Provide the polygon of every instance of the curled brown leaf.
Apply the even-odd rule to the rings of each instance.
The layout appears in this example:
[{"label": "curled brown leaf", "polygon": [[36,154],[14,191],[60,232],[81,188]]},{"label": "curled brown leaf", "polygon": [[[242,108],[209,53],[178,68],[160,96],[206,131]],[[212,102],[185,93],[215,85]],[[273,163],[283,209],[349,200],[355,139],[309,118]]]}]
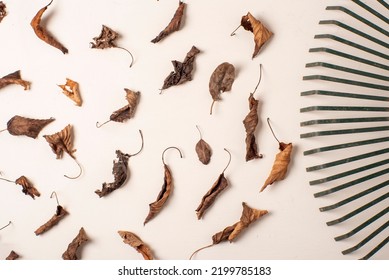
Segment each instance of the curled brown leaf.
[{"label": "curled brown leaf", "polygon": [[2,2],[4,1],[0,1],[0,23],[7,14],[6,7],[6,5]]},{"label": "curled brown leaf", "polygon": [[246,162],[251,160],[253,159],[262,158],[262,155],[258,154],[258,149],[256,141],[255,132],[259,120],[258,115],[258,100],[255,99],[252,94],[251,94],[248,100],[249,102],[249,112],[243,121],[244,126],[246,131]]},{"label": "curled brown leaf", "polygon": [[210,146],[207,142],[202,139],[202,137],[200,129],[196,126],[200,134],[200,139],[197,143],[195,147],[195,150],[197,154],[200,161],[205,165],[207,165],[210,161],[212,155],[212,151]]},{"label": "curled brown leaf", "polygon": [[39,197],[40,195],[39,191],[38,191],[28,179],[28,178],[24,176],[20,176],[15,182],[17,184],[22,186],[22,192],[26,195],[30,195],[34,200],[36,196]]},{"label": "curled brown leaf", "polygon": [[52,150],[56,155],[57,159],[59,159],[63,157],[64,152],[68,154],[73,158],[75,158],[76,157],[72,154],[77,150],[73,148],[73,138],[72,125],[69,124],[62,130],[54,134],[50,135],[45,135],[43,136],[49,144],[52,149]]},{"label": "curled brown leaf", "polygon": [[79,84],[76,82],[68,78],[66,78],[66,83],[63,85],[57,85],[63,90],[63,94],[64,94],[72,100],[74,101],[77,106],[81,106],[82,105],[82,101],[79,89]]},{"label": "curled brown leaf", "polygon": [[164,30],[160,32],[158,36],[151,41],[151,42],[156,43],[160,41],[166,37],[170,34],[174,32],[179,30],[181,23],[182,18],[184,13],[184,11],[186,4],[181,1],[179,1],[179,5],[173,17],[168,25],[169,26],[166,26]]},{"label": "curled brown leaf", "polygon": [[169,88],[169,87],[181,84],[187,81],[191,81],[192,79],[192,70],[193,72],[195,58],[198,53],[200,53],[200,50],[194,46],[192,46],[191,50],[188,52],[183,62],[175,61],[177,60],[172,61],[172,63],[174,67],[174,71],[171,72],[165,79],[161,90],[163,90]]},{"label": "curled brown leaf", "polygon": [[16,115],[10,119],[7,123],[7,129],[10,134],[15,136],[24,135],[35,139],[43,128],[48,124],[55,120],[53,119],[55,118],[45,119],[32,119]]},{"label": "curled brown leaf", "polygon": [[135,249],[137,250],[137,252],[141,253],[144,259],[147,260],[153,260],[154,258],[151,250],[149,246],[142,241],[137,235],[131,232],[127,231],[118,231],[119,235],[123,238],[123,242],[129,245]]},{"label": "curled brown leaf", "polygon": [[45,223],[38,228],[34,233],[37,235],[43,234],[44,233],[49,230],[60,222],[65,216],[69,214],[61,205],[58,205],[56,209],[56,213]]},{"label": "curled brown leaf", "polygon": [[225,62],[216,67],[210,78],[209,85],[209,89],[211,96],[213,100],[210,111],[210,115],[212,113],[213,106],[216,101],[221,100],[220,94],[227,91],[231,90],[235,77],[235,68],[231,63]]},{"label": "curled brown leaf", "polygon": [[67,250],[62,254],[62,258],[65,260],[77,260],[81,259],[80,254],[80,250],[83,245],[89,240],[83,227],[82,226],[77,235],[68,246]]},{"label": "curled brown leaf", "polygon": [[0,79],[0,89],[4,88],[4,87],[12,84],[16,84],[24,87],[24,90],[26,90],[30,89],[30,82],[21,79],[20,70],[18,70],[5,76],[1,78]]},{"label": "curled brown leaf", "polygon": [[20,257],[16,252],[12,250],[8,256],[7,256],[6,260],[15,260],[19,258]]},{"label": "curled brown leaf", "polygon": [[65,54],[68,53],[68,49],[66,48],[49,33],[45,28],[45,27],[41,26],[41,20],[44,13],[51,4],[52,4],[53,0],[51,0],[49,4],[39,10],[30,23],[34,31],[38,38],[50,45],[62,51],[64,55]]}]

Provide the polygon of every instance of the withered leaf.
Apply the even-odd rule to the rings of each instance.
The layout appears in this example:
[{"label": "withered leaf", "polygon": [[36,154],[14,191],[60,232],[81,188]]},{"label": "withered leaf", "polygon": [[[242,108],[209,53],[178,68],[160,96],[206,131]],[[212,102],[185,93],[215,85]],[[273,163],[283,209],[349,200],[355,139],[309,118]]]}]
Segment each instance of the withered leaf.
[{"label": "withered leaf", "polygon": [[68,154],[74,159],[76,158],[73,154],[76,150],[77,149],[73,149],[73,139],[72,126],[69,124],[62,130],[61,131],[51,135],[45,135],[43,136],[49,144],[52,149],[52,150],[56,155],[57,159],[59,159],[63,157],[64,152]]},{"label": "withered leaf", "polygon": [[230,152],[226,149],[223,149],[228,152],[229,156],[229,161],[227,165],[223,171],[219,176],[216,181],[211,188],[203,197],[201,201],[199,206],[197,207],[196,212],[198,219],[202,218],[205,212],[215,201],[218,195],[228,187],[228,182],[224,175],[225,170],[226,170],[229,165],[231,160],[231,156]]},{"label": "withered leaf", "polygon": [[65,260],[77,260],[81,259],[79,255],[80,255],[80,250],[83,245],[89,240],[83,227],[82,226],[77,235],[68,246],[67,250],[62,254],[62,258]]},{"label": "withered leaf", "polygon": [[288,143],[288,144],[281,142],[280,141],[279,146],[280,152],[277,154],[271,171],[268,177],[262,187],[260,191],[261,192],[269,185],[273,184],[274,182],[282,180],[286,177],[288,166],[290,162],[292,149],[293,148],[292,143]]},{"label": "withered leaf", "polygon": [[164,150],[164,151],[162,155],[162,159],[164,168],[164,182],[162,188],[155,201],[155,202],[149,204],[149,213],[144,222],[144,225],[157,215],[160,212],[167,201],[172,192],[174,187],[173,182],[173,180],[171,172],[168,166],[165,164],[164,159],[164,154],[167,150],[172,148],[177,149],[180,154],[181,159],[182,157],[181,151],[178,148],[174,147],[169,147]]},{"label": "withered leaf", "polygon": [[7,14],[6,10],[6,6],[1,0],[0,3],[0,23]]},{"label": "withered leaf", "polygon": [[69,214],[61,205],[58,205],[56,209],[56,213],[44,224],[39,227],[34,233],[37,235],[43,234],[44,233],[49,230],[60,222],[65,216]]},{"label": "withered leaf", "polygon": [[213,100],[210,111],[210,115],[212,112],[213,106],[216,101],[221,100],[220,94],[227,91],[230,91],[232,87],[235,77],[235,67],[231,64],[227,62],[225,62],[216,67],[210,78],[209,85],[209,90]]},{"label": "withered leaf", "polygon": [[19,258],[20,257],[16,252],[12,250],[8,256],[7,256],[6,260],[15,260]]},{"label": "withered leaf", "polygon": [[239,221],[232,225],[227,227],[221,231],[217,233],[212,236],[212,244],[204,247],[197,250],[191,255],[190,260],[198,252],[203,249],[207,248],[220,243],[224,241],[228,241],[232,242],[241,234],[243,230],[247,228],[254,222],[269,212],[266,210],[262,210],[249,207],[244,201],[242,204],[243,208],[241,216]]},{"label": "withered leaf", "polygon": [[186,4],[181,1],[179,1],[179,5],[173,17],[168,25],[169,26],[166,26],[164,30],[160,32],[158,36],[151,41],[151,42],[156,43],[160,41],[166,37],[170,34],[174,32],[179,30],[181,23],[182,18],[184,13],[184,11]]},{"label": "withered leaf", "polygon": [[35,139],[43,128],[48,124],[55,120],[53,119],[55,118],[45,119],[32,119],[16,115],[10,119],[7,123],[7,129],[10,134],[15,136],[24,135]]},{"label": "withered leaf", "polygon": [[183,62],[175,61],[177,60],[172,61],[172,63],[174,67],[174,71],[171,72],[165,79],[161,90],[163,90],[171,87],[172,86],[178,85],[183,83],[187,81],[191,81],[192,79],[192,70],[193,72],[195,58],[198,53],[200,53],[200,50],[194,46],[192,46],[191,50],[188,52]]},{"label": "withered leaf", "polygon": [[102,25],[102,29],[100,35],[97,37],[93,38],[94,42],[90,42],[91,48],[101,49],[112,48],[118,48],[124,50],[130,54],[132,61],[130,65],[130,67],[132,66],[133,62],[133,56],[131,52],[126,49],[122,47],[117,46],[115,42],[119,37],[119,33],[116,32],[110,28],[104,25]]},{"label": "withered leaf", "polygon": [[142,142],[141,148],[140,149],[137,153],[129,155],[130,154],[125,154],[123,153],[119,150],[116,151],[116,155],[118,159],[117,162],[113,161],[113,166],[112,173],[114,176],[114,182],[108,183],[103,183],[102,185],[102,189],[100,190],[96,190],[95,192],[100,198],[109,194],[124,185],[127,180],[129,171],[128,168],[128,164],[129,158],[138,154],[142,151],[144,143],[143,138],[143,136],[141,130],[139,130]]},{"label": "withered leaf", "polygon": [[251,160],[253,159],[262,158],[262,155],[259,155],[256,141],[255,132],[259,120],[258,117],[258,100],[256,100],[253,96],[253,94],[250,94],[250,96],[248,100],[249,102],[249,110],[250,110],[248,114],[243,121],[246,133],[246,162]]},{"label": "withered leaf", "polygon": [[49,4],[39,10],[30,23],[34,31],[38,38],[50,45],[62,51],[64,55],[65,54],[68,53],[68,49],[65,47],[58,41],[47,31],[45,27],[41,26],[41,20],[44,13],[51,4],[52,4],[53,0],[51,0]]},{"label": "withered leaf", "polygon": [[127,231],[118,231],[119,235],[123,238],[123,242],[131,246],[137,250],[137,252],[141,253],[142,255],[145,260],[153,260],[154,258],[151,250],[149,246],[142,241],[137,235],[131,232]]},{"label": "withered leaf", "polygon": [[17,184],[22,186],[22,192],[26,195],[30,195],[34,200],[36,195],[38,198],[40,195],[39,191],[38,191],[28,179],[28,178],[24,176],[20,176],[15,182]]},{"label": "withered leaf", "polygon": [[63,90],[63,94],[64,94],[72,100],[74,101],[77,106],[81,106],[82,105],[82,101],[79,89],[79,84],[76,82],[68,78],[66,78],[66,83],[63,85],[57,85]]},{"label": "withered leaf", "polygon": [[109,120],[101,124],[100,125],[97,121],[96,126],[99,128],[107,123],[111,121],[117,122],[121,122],[121,123],[127,120],[132,118],[134,116],[140,97],[140,92],[138,91],[133,91],[129,89],[125,88],[126,94],[126,99],[128,103],[128,104],[112,113]]},{"label": "withered leaf", "polygon": [[272,37],[273,33],[269,30],[266,27],[263,23],[252,16],[250,12],[248,12],[247,15],[243,16],[241,20],[241,27],[242,25],[245,30],[251,31],[254,35],[255,47],[252,57],[253,58],[257,55],[264,44]]},{"label": "withered leaf", "polygon": [[1,78],[0,79],[0,89],[4,88],[4,87],[12,84],[16,84],[24,87],[24,90],[26,90],[30,89],[30,82],[21,79],[20,70],[18,70],[5,76]]},{"label": "withered leaf", "polygon": [[207,165],[210,161],[212,153],[212,151],[210,145],[202,139],[201,131],[199,129],[197,125],[196,127],[200,134],[200,139],[197,143],[195,147],[195,150],[197,154],[199,159],[203,164]]}]

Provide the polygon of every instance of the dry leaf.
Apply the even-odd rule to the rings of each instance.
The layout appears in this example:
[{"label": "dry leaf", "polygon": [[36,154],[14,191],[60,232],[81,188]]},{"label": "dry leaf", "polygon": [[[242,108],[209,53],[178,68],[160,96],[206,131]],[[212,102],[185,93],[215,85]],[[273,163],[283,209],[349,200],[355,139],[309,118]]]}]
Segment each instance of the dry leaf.
[{"label": "dry leaf", "polygon": [[253,94],[250,94],[250,96],[248,100],[249,102],[249,110],[250,110],[248,114],[245,118],[243,122],[245,128],[246,134],[246,162],[253,159],[262,158],[262,155],[259,155],[255,136],[255,131],[258,124],[259,119],[258,118],[258,100],[256,100],[253,96]]},{"label": "dry leaf", "polygon": [[51,35],[45,28],[45,27],[41,26],[41,19],[43,15],[43,14],[51,4],[54,0],[51,0],[49,4],[39,10],[30,23],[34,31],[38,38],[50,45],[62,51],[64,55],[65,54],[68,53],[68,49],[66,48]]},{"label": "dry leaf", "polygon": [[172,148],[177,149],[180,154],[181,159],[182,157],[181,151],[178,148],[174,147],[167,147],[162,154],[162,159],[164,167],[164,182],[161,190],[157,197],[155,202],[149,204],[149,213],[144,222],[144,225],[157,215],[162,209],[169,197],[172,192],[174,187],[173,183],[173,179],[169,167],[165,164],[164,159],[164,154],[167,150]]},{"label": "dry leaf", "polygon": [[242,231],[250,226],[254,222],[269,212],[266,210],[262,210],[249,207],[244,201],[242,204],[243,210],[239,221],[232,225],[227,227],[223,230],[213,235],[212,238],[213,243],[210,245],[204,247],[197,250],[191,255],[190,260],[198,252],[203,249],[207,248],[220,243],[224,241],[228,241],[232,242],[240,235]]},{"label": "dry leaf", "polygon": [[72,126],[69,124],[62,130],[61,131],[51,135],[45,135],[43,136],[49,144],[52,149],[52,150],[56,155],[57,159],[59,159],[63,157],[64,152],[68,154],[73,158],[75,158],[76,157],[72,154],[77,150],[73,148],[73,139]]},{"label": "dry leaf", "polygon": [[[7,260],[15,260],[19,258],[20,257],[16,252],[12,250],[6,259]],[[1,5],[1,1],[0,3]]]},{"label": "dry leaf", "polygon": [[115,42],[119,37],[119,34],[110,28],[104,25],[102,25],[102,29],[100,35],[97,37],[93,38],[94,42],[90,42],[91,48],[101,49],[112,48],[116,48],[124,50],[130,54],[132,61],[130,65],[130,67],[132,66],[133,62],[133,56],[131,52],[126,49],[122,47],[117,46]]},{"label": "dry leaf", "polygon": [[16,116],[12,117],[7,123],[7,129],[10,134],[15,136],[24,135],[35,139],[43,128],[48,124],[55,120],[53,119],[55,118],[45,119],[35,119],[27,118],[16,115]]},{"label": "dry leaf", "polygon": [[43,234],[44,233],[49,230],[60,222],[65,216],[69,214],[61,205],[57,205],[56,213],[44,224],[37,229],[34,233],[37,235]]},{"label": "dry leaf", "polygon": [[280,141],[279,146],[280,152],[277,154],[271,171],[260,191],[261,192],[269,185],[270,185],[277,181],[283,180],[286,176],[287,171],[289,163],[290,163],[292,148],[292,143],[288,143],[288,144],[281,142]]},{"label": "dry leaf", "polygon": [[154,258],[151,250],[149,246],[142,241],[138,236],[131,232],[127,231],[118,231],[119,235],[123,238],[123,242],[131,246],[137,250],[137,252],[141,253],[144,259],[147,260],[153,260]]},{"label": "dry leaf", "polygon": [[0,23],[7,14],[6,10],[6,6],[1,0],[0,3]]},{"label": "dry leaf", "polygon": [[210,115],[212,112],[213,106],[216,101],[221,100],[220,94],[227,91],[230,91],[232,87],[235,77],[235,67],[231,64],[227,62],[224,62],[217,67],[212,74],[210,78],[209,85],[209,90],[213,100],[210,111]]},{"label": "dry leaf", "polygon": [[126,94],[126,99],[128,103],[127,105],[117,110],[112,113],[109,120],[101,124],[100,125],[98,121],[95,125],[99,128],[107,123],[111,121],[118,122],[123,122],[127,120],[132,118],[134,116],[138,103],[139,103],[140,93],[139,91],[136,92],[125,88]]},{"label": "dry leaf", "polygon": [[26,195],[30,195],[34,200],[36,195],[38,198],[40,195],[39,191],[38,191],[28,179],[28,178],[24,176],[20,176],[15,182],[17,184],[22,186],[22,192]]},{"label": "dry leaf", "polygon": [[[246,15],[241,18],[241,25],[244,29],[253,33],[254,35],[255,48],[252,57],[253,58],[257,55],[264,44],[272,37],[273,33],[269,30],[258,20],[252,16],[250,12],[249,11]],[[235,35],[235,30],[231,35]]]},{"label": "dry leaf", "polygon": [[76,260],[80,259],[79,254],[80,256],[80,248],[89,240],[83,227],[81,227],[78,234],[68,246],[67,250],[62,254],[62,258],[65,260]]},{"label": "dry leaf", "polygon": [[169,26],[166,26],[164,30],[160,32],[158,36],[151,41],[151,42],[156,43],[168,36],[170,34],[174,32],[179,30],[184,11],[186,4],[180,1],[179,0],[179,5],[172,19],[168,25]]},{"label": "dry leaf", "polygon": [[203,140],[202,137],[201,132],[198,127],[197,125],[196,127],[200,134],[200,139],[197,143],[195,147],[195,150],[197,154],[199,159],[203,164],[207,165],[210,161],[212,155],[212,151],[211,148],[208,143]]},{"label": "dry leaf", "polygon": [[228,187],[228,182],[224,175],[225,170],[227,169],[231,161],[231,156],[230,152],[226,149],[224,149],[229,155],[229,160],[226,166],[223,171],[219,176],[216,181],[208,192],[204,195],[199,206],[197,207],[196,212],[198,219],[202,218],[205,212],[215,201],[217,197],[222,191]]},{"label": "dry leaf", "polygon": [[16,84],[24,87],[24,90],[26,90],[30,89],[30,82],[21,79],[20,70],[18,70],[5,76],[1,78],[0,79],[0,89],[1,89],[6,86],[12,84]]},{"label": "dry leaf", "polygon": [[57,85],[63,90],[63,94],[64,94],[72,100],[74,101],[77,106],[81,106],[82,105],[82,101],[81,96],[79,90],[79,84],[76,82],[70,79],[66,78],[66,84],[62,85]]},{"label": "dry leaf", "polygon": [[198,53],[201,51],[194,46],[192,46],[191,50],[188,52],[183,62],[175,61],[177,60],[172,61],[172,63],[174,67],[174,71],[171,72],[164,81],[164,83],[161,90],[163,90],[169,88],[169,87],[181,84],[187,81],[191,81],[192,79],[192,70],[193,72],[195,58]]},{"label": "dry leaf", "polygon": [[110,183],[103,183],[102,186],[102,190],[96,190],[95,192],[100,198],[109,194],[124,185],[127,180],[128,176],[128,162],[130,157],[137,155],[142,151],[144,145],[143,136],[141,130],[139,130],[142,142],[141,148],[140,149],[137,153],[133,154],[125,154],[118,150],[116,152],[116,156],[117,154],[118,161],[113,161],[113,166],[112,173],[114,176],[114,182]]}]

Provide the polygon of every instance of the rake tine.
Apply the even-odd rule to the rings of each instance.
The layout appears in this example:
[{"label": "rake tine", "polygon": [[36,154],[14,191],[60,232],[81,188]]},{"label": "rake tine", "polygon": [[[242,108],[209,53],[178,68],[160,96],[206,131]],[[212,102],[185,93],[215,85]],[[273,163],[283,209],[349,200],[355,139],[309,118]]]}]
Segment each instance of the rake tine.
[{"label": "rake tine", "polygon": [[371,207],[375,205],[389,197],[389,193],[387,193],[383,195],[358,208],[355,210],[340,218],[330,221],[326,223],[328,226],[332,226],[333,225],[338,224],[347,220],[358,214]]},{"label": "rake tine", "polygon": [[305,76],[304,75],[303,80],[320,80],[346,84],[351,85],[359,86],[369,88],[382,90],[389,91],[389,86],[387,86],[376,84],[363,82],[352,80],[339,78],[327,76],[325,75],[308,75],[310,76]]},{"label": "rake tine", "polygon": [[389,121],[389,117],[364,117],[362,118],[350,118],[330,119],[322,119],[306,121],[300,123],[300,126],[306,126],[322,124],[335,124],[354,123],[377,122],[388,121]]},{"label": "rake tine", "polygon": [[301,108],[300,111],[301,113],[305,112],[318,111],[362,111],[367,112],[365,111],[378,112],[387,112],[389,111],[389,107],[377,107],[357,106],[308,106],[310,107]]},{"label": "rake tine", "polygon": [[365,190],[348,198],[341,201],[332,205],[327,206],[323,207],[320,208],[320,211],[323,212],[335,209],[340,207],[346,204],[356,200],[366,195],[374,192],[375,191],[379,190],[388,185],[389,185],[389,180],[386,181],[375,186],[371,188]]},{"label": "rake tine", "polygon": [[375,215],[366,221],[349,232],[345,234],[338,236],[334,238],[337,241],[339,241],[350,237],[354,235],[366,227],[371,224],[375,221],[389,212],[389,207],[386,208]]},{"label": "rake tine", "polygon": [[[389,19],[384,16],[378,12],[374,9],[370,7],[364,3],[358,0],[351,0],[355,3],[369,12],[374,15],[378,18],[382,20],[386,23],[389,24]],[[377,1],[379,2],[387,8],[388,8],[388,4],[384,3],[384,1],[382,0]]]},{"label": "rake tine", "polygon": [[389,130],[389,126],[382,126],[378,127],[368,127],[364,128],[348,129],[339,130],[321,131],[313,132],[302,134],[301,133],[300,138],[307,138],[319,136],[327,136],[338,135],[349,134],[364,133],[382,131],[387,131]]},{"label": "rake tine", "polygon": [[341,97],[348,98],[363,99],[368,100],[383,101],[388,102],[389,98],[384,96],[367,95],[361,94],[349,93],[343,92],[339,92],[323,90],[311,90],[309,91],[301,92],[301,96],[318,95],[328,96]]},{"label": "rake tine", "polygon": [[383,0],[377,0],[377,2],[378,2],[384,6],[385,8],[389,10],[389,4],[388,4]]},{"label": "rake tine", "polygon": [[367,260],[369,259],[389,242],[389,236],[387,237],[371,251],[366,255],[362,258],[359,260]]}]

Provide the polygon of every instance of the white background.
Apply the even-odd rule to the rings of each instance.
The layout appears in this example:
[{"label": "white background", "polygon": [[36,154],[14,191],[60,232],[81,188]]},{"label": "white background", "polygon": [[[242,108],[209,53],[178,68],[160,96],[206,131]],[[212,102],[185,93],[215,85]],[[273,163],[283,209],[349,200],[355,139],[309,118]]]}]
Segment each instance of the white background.
[{"label": "white background", "polygon": [[[339,217],[339,213],[320,213],[318,208],[333,200],[312,198],[318,187],[307,184],[312,178],[304,169],[313,163],[302,155],[302,151],[321,144],[300,140],[301,129],[299,123],[303,118],[298,110],[305,105],[299,92],[312,89],[312,84],[302,81],[302,76],[311,73],[303,66],[314,59],[307,49],[319,45],[312,37],[330,28],[318,25],[319,20],[346,17],[339,12],[325,12],[325,6],[340,2],[361,12],[351,1],[219,0],[188,1],[182,28],[156,45],[150,42],[169,22],[177,7],[177,0],[145,1],[95,1],[55,0],[44,15],[44,25],[70,50],[67,55],[39,40],[30,27],[30,20],[47,1],[25,1],[7,0],[8,15],[0,24],[0,76],[20,69],[22,77],[31,82],[31,90],[25,92],[20,86],[10,86],[0,91],[0,124],[4,128],[8,120],[16,114],[38,119],[54,117],[56,121],[46,126],[37,139],[12,136],[6,132],[0,133],[0,169],[4,177],[14,180],[23,174],[31,179],[42,195],[34,200],[22,194],[19,186],[0,181],[0,226],[11,220],[13,224],[0,232],[0,260],[13,249],[25,259],[59,259],[80,228],[84,227],[91,241],[83,248],[82,259],[141,259],[141,255],[123,243],[116,231],[127,230],[136,233],[151,247],[157,259],[187,259],[194,250],[210,243],[213,234],[238,221],[243,200],[253,207],[269,210],[270,214],[254,224],[234,244],[223,243],[201,252],[194,258],[201,259],[356,259],[369,251],[362,249],[355,254],[343,256],[340,251],[356,244],[361,237],[336,243],[333,237],[353,229],[348,224],[329,228],[324,222]],[[262,82],[255,96],[261,102],[259,116],[261,120],[256,134],[260,152],[264,154],[264,159],[245,162],[245,132],[242,121],[248,112],[247,98],[257,83],[260,62],[263,66]],[[258,193],[271,168],[278,146],[265,123],[268,116],[279,140],[295,144],[287,179],[269,187],[262,193]],[[116,149],[134,154],[140,147],[139,128],[143,132],[145,143],[143,152],[129,161],[130,178],[122,188],[101,199],[93,192],[114,179],[111,171]],[[68,155],[58,161],[42,135],[58,132],[68,124],[74,125],[76,156],[84,171],[80,179],[70,180],[62,176],[77,174],[77,166]],[[231,92],[221,94],[223,100],[215,104],[213,116],[208,115],[212,100],[208,90],[209,78],[216,66],[225,61],[235,64],[237,76]],[[172,70],[171,60],[182,61],[193,44],[202,51],[196,58],[193,81],[169,89],[159,94],[164,79]],[[162,151],[169,146],[177,146],[183,151],[183,160],[174,149],[166,153],[165,159],[173,174],[175,188],[163,210],[144,227],[143,222],[162,185],[163,179]],[[264,22],[275,35],[255,59],[250,59],[254,48],[253,35],[241,28],[233,38],[230,34],[248,11]],[[201,199],[225,167],[228,157],[223,148],[227,148],[232,154],[231,164],[225,173],[230,185],[218,198],[202,220],[197,220],[195,211]],[[108,119],[111,113],[126,104],[124,87],[141,92],[140,102],[134,118],[124,123],[110,123],[98,130],[94,124]],[[130,50],[135,58],[133,68],[128,67],[131,60],[127,53],[119,49],[99,50],[88,48],[92,38],[99,35],[103,23],[122,35],[117,44]],[[57,191],[60,202],[70,214],[53,229],[41,236],[35,236],[34,231],[55,213],[56,201],[49,198],[52,191]],[[199,125],[205,139],[213,148],[213,156],[209,165],[204,167],[198,160],[194,148],[199,138],[195,125]],[[63,84],[67,77],[80,83],[83,105],[78,107],[62,94],[57,84]],[[375,259],[389,259],[386,247],[375,255]]]}]

